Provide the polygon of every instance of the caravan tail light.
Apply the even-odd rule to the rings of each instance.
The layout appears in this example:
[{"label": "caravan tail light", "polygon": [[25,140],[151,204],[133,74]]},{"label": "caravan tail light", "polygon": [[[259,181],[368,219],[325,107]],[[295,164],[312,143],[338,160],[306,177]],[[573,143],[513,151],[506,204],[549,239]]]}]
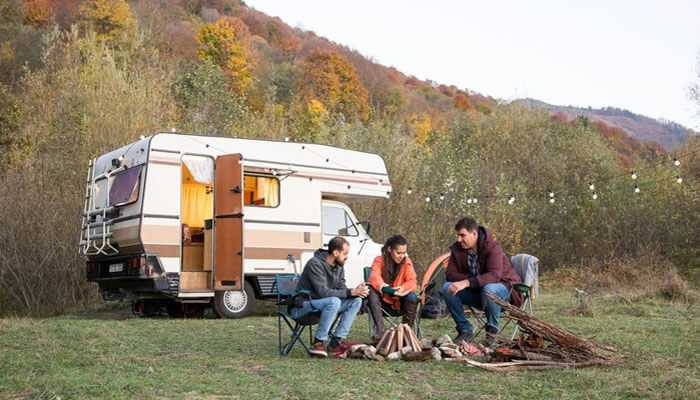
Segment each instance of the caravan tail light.
[{"label": "caravan tail light", "polygon": [[145,266],[145,258],[143,257],[138,257],[136,258],[132,258],[127,261],[127,268],[129,272],[129,274],[141,274],[144,272]]},{"label": "caravan tail light", "polygon": [[95,276],[98,274],[99,266],[99,264],[95,262],[87,262],[86,265],[86,272],[88,277]]}]

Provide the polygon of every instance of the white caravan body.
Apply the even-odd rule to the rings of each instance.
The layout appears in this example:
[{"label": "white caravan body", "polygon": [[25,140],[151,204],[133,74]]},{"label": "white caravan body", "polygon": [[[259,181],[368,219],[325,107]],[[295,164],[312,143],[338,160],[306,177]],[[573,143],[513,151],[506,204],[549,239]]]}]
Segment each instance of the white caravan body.
[{"label": "white caravan body", "polygon": [[384,160],[379,155],[315,144],[159,133],[105,154],[91,161],[88,173],[80,250],[87,260],[88,279],[97,282],[106,297],[126,294],[136,301],[148,299],[165,299],[205,303],[219,295],[225,316],[237,317],[248,313],[254,298],[274,296],[274,274],[300,273],[307,260],[333,236],[344,236],[352,247],[344,270],[348,286],[353,287],[363,281],[363,271],[380,252],[381,246],[373,241],[367,232],[369,223],[361,223],[343,200],[357,198],[387,198],[392,190]]}]

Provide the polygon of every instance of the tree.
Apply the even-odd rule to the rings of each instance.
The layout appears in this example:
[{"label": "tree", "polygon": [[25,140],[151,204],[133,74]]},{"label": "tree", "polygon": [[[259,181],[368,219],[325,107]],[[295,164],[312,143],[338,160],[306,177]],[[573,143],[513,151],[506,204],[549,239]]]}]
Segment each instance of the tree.
[{"label": "tree", "polygon": [[42,26],[48,23],[54,17],[54,10],[51,0],[24,0],[23,5],[25,23],[35,26]]},{"label": "tree", "polygon": [[101,42],[108,42],[112,43],[126,41],[134,35],[136,27],[136,21],[132,13],[128,3],[124,0],[90,0],[82,3],[79,9],[81,19],[87,23],[97,33],[97,40]]},{"label": "tree", "polygon": [[343,114],[347,119],[356,118],[367,120],[369,116],[369,103],[367,90],[360,81],[352,65],[335,52],[323,51],[315,51],[308,56],[304,63],[299,90],[303,98],[308,101],[315,99],[321,102],[329,112]]},{"label": "tree", "polygon": [[210,62],[222,68],[229,77],[232,90],[239,95],[244,95],[252,84],[253,78],[251,71],[250,52],[247,39],[249,35],[245,23],[237,18],[225,17],[213,23],[207,24],[202,27],[197,37],[199,45],[198,55],[201,60]]}]

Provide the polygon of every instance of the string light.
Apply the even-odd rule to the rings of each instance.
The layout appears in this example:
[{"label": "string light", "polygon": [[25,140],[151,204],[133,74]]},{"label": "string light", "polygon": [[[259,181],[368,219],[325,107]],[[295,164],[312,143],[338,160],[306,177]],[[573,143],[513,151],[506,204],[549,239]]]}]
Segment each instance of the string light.
[{"label": "string light", "polygon": [[472,204],[472,199],[470,198],[467,199],[467,204]]},{"label": "string light", "polygon": [[676,181],[678,184],[682,184],[683,180],[684,179],[680,176],[678,176],[676,177]]},{"label": "string light", "polygon": [[589,189],[592,191],[596,190],[595,189],[595,185],[592,183],[589,184]]},{"label": "string light", "polygon": [[676,158],[675,157],[673,162],[675,166],[680,166],[681,163],[679,162],[681,161]]},{"label": "string light", "polygon": [[441,193],[440,195],[440,199],[442,202],[445,198],[445,197],[444,193]]},{"label": "string light", "polygon": [[555,196],[555,193],[551,191],[549,193],[549,197],[552,198],[556,197]]},{"label": "string light", "polygon": [[508,204],[511,205],[513,205],[515,202],[515,196],[513,195],[511,195],[508,200]]},{"label": "string light", "polygon": [[592,196],[593,200],[597,200],[598,198],[598,194],[595,192],[593,192]]},{"label": "string light", "polygon": [[477,198],[473,198],[472,201],[473,204],[477,204],[478,200]]},{"label": "string light", "polygon": [[634,181],[635,180],[638,178],[638,175],[633,171],[631,175],[631,177]]},{"label": "string light", "polygon": [[426,203],[430,203],[431,201],[430,195],[429,197],[428,195],[425,199]]},{"label": "string light", "polygon": [[289,142],[290,138],[289,137],[285,137],[284,140],[285,142]]},{"label": "string light", "polygon": [[413,191],[412,188],[408,188],[407,193],[407,194],[411,195],[409,194],[412,194]]},{"label": "string light", "polygon": [[554,199],[553,197],[549,199],[549,203],[552,204],[556,203],[555,202],[555,197]]},{"label": "string light", "polygon": [[635,184],[634,191],[636,193],[640,193],[640,189],[637,184],[636,186]]}]

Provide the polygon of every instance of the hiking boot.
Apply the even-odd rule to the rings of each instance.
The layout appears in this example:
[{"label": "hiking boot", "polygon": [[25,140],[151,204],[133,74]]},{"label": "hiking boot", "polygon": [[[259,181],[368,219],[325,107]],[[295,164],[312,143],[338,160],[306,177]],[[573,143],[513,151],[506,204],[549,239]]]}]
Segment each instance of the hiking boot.
[{"label": "hiking boot", "polygon": [[469,343],[473,340],[474,336],[472,332],[460,332],[454,340],[454,343],[459,345],[462,341]]},{"label": "hiking boot", "polygon": [[309,348],[308,352],[312,356],[324,358],[328,357],[328,354],[326,350],[324,342],[316,340]]}]

